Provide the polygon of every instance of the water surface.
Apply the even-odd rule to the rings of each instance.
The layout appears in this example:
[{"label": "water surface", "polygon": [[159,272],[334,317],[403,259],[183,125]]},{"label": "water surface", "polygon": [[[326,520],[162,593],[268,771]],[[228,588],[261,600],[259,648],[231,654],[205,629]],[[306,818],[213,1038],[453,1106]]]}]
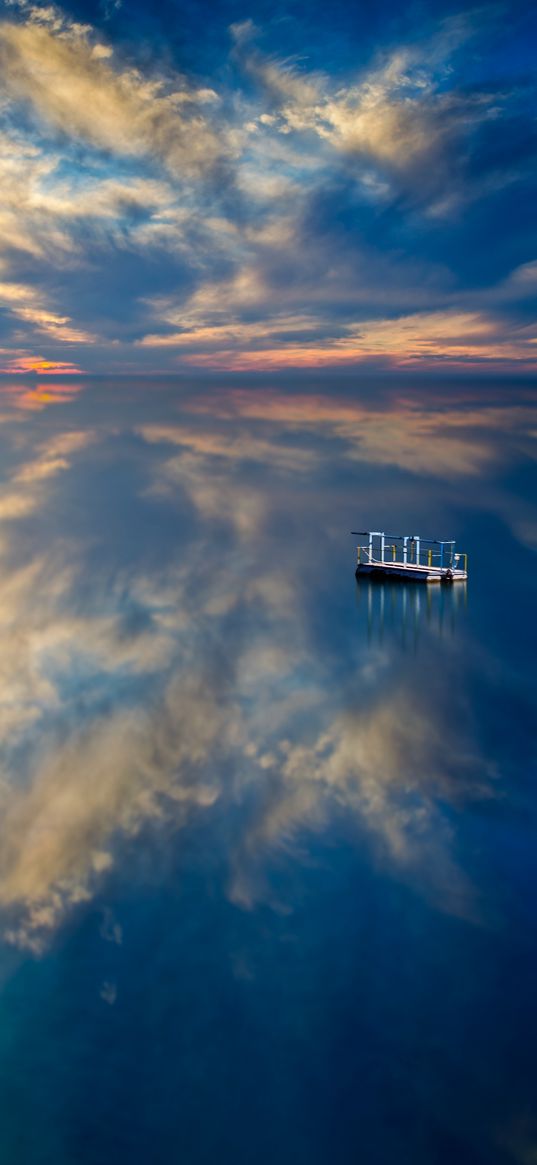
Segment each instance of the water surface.
[{"label": "water surface", "polygon": [[[537,1035],[535,898],[537,803],[533,779],[534,745],[535,397],[523,384],[364,384],[343,379],[282,385],[265,381],[3,383],[0,397],[3,486],[0,501],[1,738],[0,821],[0,1158],[8,1165],[136,1165],[143,1162],[410,1165],[527,1165],[537,1154],[534,1048]],[[352,530],[370,527],[454,539],[469,556],[469,586],[449,589],[356,584]]]}]

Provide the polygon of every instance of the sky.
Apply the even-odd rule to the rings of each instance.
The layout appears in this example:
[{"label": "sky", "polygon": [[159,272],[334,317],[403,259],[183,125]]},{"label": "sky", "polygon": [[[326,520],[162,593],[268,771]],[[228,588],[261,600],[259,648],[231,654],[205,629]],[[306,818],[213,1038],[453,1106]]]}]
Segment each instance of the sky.
[{"label": "sky", "polygon": [[1,373],[153,374],[365,369],[369,372],[534,373],[536,360],[537,241],[534,211],[537,179],[532,61],[536,19],[528,4],[370,3],[217,0],[210,3],[136,0],[103,0],[58,6],[5,0],[0,10],[0,245]]}]

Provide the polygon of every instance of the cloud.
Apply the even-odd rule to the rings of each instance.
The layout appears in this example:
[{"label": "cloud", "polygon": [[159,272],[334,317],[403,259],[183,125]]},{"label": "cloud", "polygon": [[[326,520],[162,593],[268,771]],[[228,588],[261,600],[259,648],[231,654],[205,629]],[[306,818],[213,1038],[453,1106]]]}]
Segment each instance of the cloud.
[{"label": "cloud", "polygon": [[39,256],[54,255],[56,261],[72,249],[72,243],[62,225],[47,212],[47,188],[60,160],[59,155],[47,151],[10,126],[6,126],[0,134],[0,173],[3,195],[0,210],[0,240],[2,252],[15,249],[24,255]]},{"label": "cloud", "polygon": [[[71,362],[45,359],[39,356],[20,355],[10,357],[3,366],[0,366],[0,374],[21,374],[36,373],[40,375],[80,375],[82,371],[79,366]],[[27,407],[31,407],[29,401],[38,399],[35,392],[28,390],[18,398],[27,402]],[[41,401],[44,392],[49,391],[57,397],[61,392],[61,386],[56,385],[47,390],[41,389]],[[70,395],[75,395],[77,390],[70,385],[69,389]]]},{"label": "cloud", "polygon": [[[33,330],[40,334],[50,336],[64,344],[89,344],[95,338],[89,333],[72,326],[72,321],[69,316],[61,316],[47,309],[40,301],[40,295],[32,286],[3,282],[0,286],[0,304],[7,308],[13,317],[33,326]],[[58,367],[53,364],[54,370],[58,371]]]},{"label": "cloud", "polygon": [[56,9],[30,9],[30,19],[25,23],[3,22],[0,26],[0,58],[4,90],[11,100],[28,104],[42,124],[99,149],[128,157],[157,156],[172,173],[190,177],[198,175],[214,165],[222,155],[222,145],[203,112],[205,106],[214,104],[216,96],[212,90],[189,88],[183,79],[171,76],[167,84],[162,78],[151,80],[134,69],[114,67],[113,51],[95,40],[89,27],[70,22]]},{"label": "cloud", "polygon": [[478,18],[467,15],[439,23],[435,35],[379,47],[378,54],[349,73],[311,71],[302,63],[261,53],[250,21],[233,27],[235,47],[215,91],[210,84],[178,74],[167,59],[141,54],[136,68],[92,26],[76,22],[55,7],[20,2],[10,6],[16,17],[0,24],[3,105],[0,132],[0,276],[4,289],[4,337],[16,360],[44,352],[44,359],[61,362],[64,345],[83,346],[82,368],[187,368],[237,370],[342,367],[370,361],[376,366],[499,363],[532,367],[534,356],[528,310],[534,291],[530,263],[513,253],[511,265],[520,274],[472,284],[465,270],[467,247],[460,243],[462,207],[476,199],[488,205],[509,182],[525,182],[527,163],[488,141],[507,142],[509,118],[522,120],[521,99],[509,85],[471,88],[461,83],[461,51],[469,37],[479,35]]},{"label": "cloud", "polygon": [[220,322],[204,325],[193,320],[190,326],[187,306],[181,333],[148,334],[141,342],[146,347],[176,347],[185,363],[200,367],[234,371],[297,368],[317,368],[375,362],[390,367],[450,365],[456,366],[498,362],[524,365],[533,369],[537,360],[535,326],[516,323],[507,326],[506,321],[479,311],[448,310],[432,312],[418,312],[402,316],[334,324],[330,336],[325,321],[318,317],[297,317],[274,314],[259,323]]},{"label": "cloud", "polygon": [[142,224],[155,218],[155,228],[160,219],[176,218],[175,229],[179,231],[181,225],[175,208],[177,196],[165,180],[130,174],[110,174],[106,164],[83,165],[79,159],[69,166],[69,150],[18,132],[9,123],[0,134],[0,177],[3,194],[0,210],[0,255],[4,254],[4,263],[16,267],[22,255],[37,261],[54,262],[54,272],[75,270],[80,263],[87,263],[85,249],[88,240],[81,231],[81,226],[91,224],[92,238],[102,244],[113,242],[124,247],[131,236],[139,241]]},{"label": "cloud", "polygon": [[[314,135],[336,152],[377,166],[418,201],[437,199],[436,214],[440,209],[438,194],[447,207],[446,184],[453,190],[453,164],[463,141],[467,140],[475,127],[499,116],[499,98],[497,93],[446,90],[453,56],[476,30],[473,20],[460,17],[442,22],[434,38],[383,50],[378,60],[357,79],[338,85],[323,73],[308,73],[294,62],[265,57],[255,46],[255,30],[252,24],[233,26],[238,55],[253,79],[262,86],[268,96],[270,112],[260,115],[257,125],[269,133]],[[386,189],[379,184],[376,188],[382,200]]]},{"label": "cloud", "polygon": [[483,294],[451,288],[449,274],[422,262],[375,253],[363,246],[345,251],[339,240],[308,239],[307,222],[301,209],[271,223],[275,233],[265,240],[261,231],[246,231],[247,255],[234,273],[220,280],[203,279],[192,294],[182,298],[175,295],[144,297],[142,303],[153,326],[136,342],[141,348],[170,350],[183,365],[234,371],[297,368],[343,367],[367,363],[386,368],[465,366],[500,363],[532,368],[536,358],[534,317],[514,315],[508,308],[513,299],[530,302],[536,291],[530,263]]}]

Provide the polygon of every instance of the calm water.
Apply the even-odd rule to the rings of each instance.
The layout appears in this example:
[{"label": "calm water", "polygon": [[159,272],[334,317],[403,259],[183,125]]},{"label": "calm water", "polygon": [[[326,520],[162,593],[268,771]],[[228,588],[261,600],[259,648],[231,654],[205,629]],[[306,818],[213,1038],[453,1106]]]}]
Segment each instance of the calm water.
[{"label": "calm water", "polygon": [[[348,1165],[529,1165],[536,1160],[537,794],[534,781],[535,570],[537,542],[535,400],[528,388],[501,385],[323,382],[276,382],[3,384],[0,397],[3,487],[0,498],[1,744],[0,797],[0,1159],[3,1165],[210,1165]],[[469,556],[469,587],[429,591],[355,584],[353,530],[370,527],[456,539]]]}]

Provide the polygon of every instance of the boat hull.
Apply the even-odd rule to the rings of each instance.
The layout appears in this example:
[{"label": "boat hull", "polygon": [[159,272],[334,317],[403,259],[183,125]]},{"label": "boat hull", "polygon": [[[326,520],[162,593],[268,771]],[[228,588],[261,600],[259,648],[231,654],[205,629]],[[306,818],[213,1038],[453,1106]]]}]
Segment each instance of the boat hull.
[{"label": "boat hull", "polygon": [[366,563],[359,563],[356,569],[356,578],[366,577],[372,580],[382,581],[386,580],[412,582],[424,584],[439,583],[450,584],[456,582],[465,582],[467,578],[467,572],[462,570],[448,570],[441,568],[429,567],[412,564],[382,562],[382,563],[370,562]]}]

